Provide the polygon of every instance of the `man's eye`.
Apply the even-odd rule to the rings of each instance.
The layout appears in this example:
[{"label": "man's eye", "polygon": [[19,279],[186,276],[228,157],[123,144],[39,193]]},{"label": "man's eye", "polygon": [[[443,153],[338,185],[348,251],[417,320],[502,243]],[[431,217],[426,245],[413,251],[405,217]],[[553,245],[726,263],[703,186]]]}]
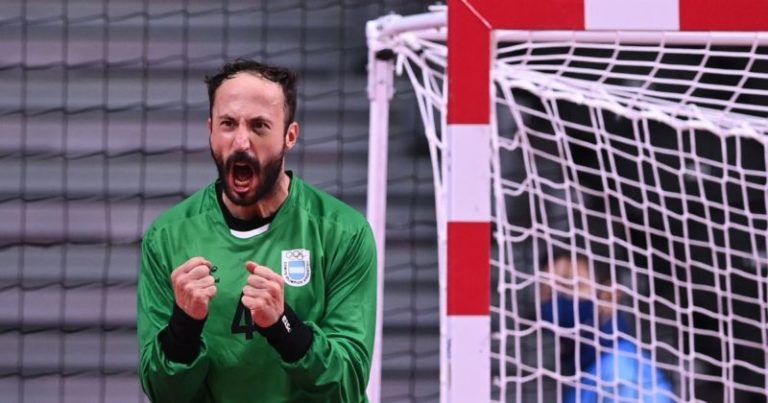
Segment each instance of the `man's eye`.
[{"label": "man's eye", "polygon": [[220,125],[226,128],[230,128],[234,126],[233,122],[231,121],[222,121]]},{"label": "man's eye", "polygon": [[255,122],[252,126],[253,129],[256,130],[260,130],[267,129],[269,128],[267,124],[264,122]]}]

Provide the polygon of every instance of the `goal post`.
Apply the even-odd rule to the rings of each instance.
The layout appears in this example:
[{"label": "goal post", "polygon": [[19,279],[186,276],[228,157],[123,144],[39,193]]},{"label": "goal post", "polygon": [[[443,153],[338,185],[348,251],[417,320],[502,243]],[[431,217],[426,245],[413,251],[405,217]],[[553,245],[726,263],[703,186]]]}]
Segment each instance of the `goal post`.
[{"label": "goal post", "polygon": [[[757,1],[669,1],[545,0],[533,3],[527,1],[455,0],[429,14],[407,17],[389,16],[369,23],[369,83],[390,83],[394,69],[412,83],[429,143],[434,172],[441,296],[441,401],[560,401],[574,397],[705,400],[713,393],[723,402],[766,397],[768,384],[764,347],[768,341],[768,251],[767,163],[768,73],[768,3]],[[552,255],[569,250],[571,265],[584,256],[594,307],[588,312],[595,317],[611,311],[607,327],[578,323],[560,328],[544,318],[545,293],[576,295],[580,279],[561,279],[551,275]],[[371,160],[386,147],[386,130],[371,126]],[[370,207],[385,209],[386,185],[369,190],[369,217],[377,214]],[[369,183],[386,184],[386,169],[369,169]],[[618,376],[627,362],[636,371],[634,384]],[[371,222],[382,241],[384,222]],[[590,353],[597,358],[584,365]]]}]

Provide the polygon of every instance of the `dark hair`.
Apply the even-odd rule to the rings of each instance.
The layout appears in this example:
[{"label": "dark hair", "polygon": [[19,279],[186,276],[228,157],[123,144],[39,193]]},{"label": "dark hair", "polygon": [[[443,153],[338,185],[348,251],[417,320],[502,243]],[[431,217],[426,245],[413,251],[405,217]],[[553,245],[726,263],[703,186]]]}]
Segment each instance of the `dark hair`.
[{"label": "dark hair", "polygon": [[212,116],[212,112],[215,96],[217,90],[225,80],[233,78],[237,73],[244,72],[260,76],[281,86],[284,95],[285,103],[285,130],[294,121],[297,101],[297,93],[296,89],[297,75],[293,70],[286,68],[277,66],[273,66],[258,62],[251,59],[239,58],[232,62],[225,64],[218,73],[212,76],[206,76],[205,81],[208,90],[209,104],[209,116]]}]

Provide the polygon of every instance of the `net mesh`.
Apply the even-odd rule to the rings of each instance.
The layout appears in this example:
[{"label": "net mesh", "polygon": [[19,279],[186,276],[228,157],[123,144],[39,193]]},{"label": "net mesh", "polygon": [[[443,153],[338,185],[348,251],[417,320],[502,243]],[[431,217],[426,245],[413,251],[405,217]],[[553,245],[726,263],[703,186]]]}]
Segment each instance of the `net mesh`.
[{"label": "net mesh", "polygon": [[[764,350],[768,321],[766,169],[766,139],[768,51],[759,35],[712,34],[704,36],[669,33],[593,33],[497,31],[491,74],[495,97],[492,122],[493,226],[492,362],[494,399],[505,401],[593,401],[652,398],[691,401],[765,401],[768,378]],[[443,28],[401,34],[391,41],[400,69],[415,88],[432,153],[437,195],[442,195],[440,174],[444,130],[446,45]],[[554,257],[564,252],[564,272]]]},{"label": "net mesh", "polygon": [[[409,13],[423,11],[422,3],[407,1],[251,1],[229,0],[215,3],[197,0],[149,1],[13,0],[0,2],[0,216],[0,371],[0,399],[4,402],[144,402],[136,374],[138,355],[136,336],[135,293],[140,238],[155,216],[216,178],[205,131],[209,107],[202,78],[235,57],[249,57],[297,69],[300,77],[298,117],[304,130],[286,165],[312,184],[338,196],[361,211],[365,208],[367,133],[364,21],[390,11]],[[387,277],[387,302],[401,311],[385,311],[383,400],[414,400],[433,395],[436,388],[436,355],[423,336],[436,334],[436,315],[424,311],[437,304],[403,304],[430,296],[429,283],[411,284],[436,259],[424,228],[431,215],[422,202],[430,172],[419,167],[421,146],[414,141],[412,118],[394,126],[409,158],[394,166],[391,183],[400,190],[392,193],[392,261],[397,263],[398,276]],[[398,96],[408,104],[409,95],[405,91]]]}]

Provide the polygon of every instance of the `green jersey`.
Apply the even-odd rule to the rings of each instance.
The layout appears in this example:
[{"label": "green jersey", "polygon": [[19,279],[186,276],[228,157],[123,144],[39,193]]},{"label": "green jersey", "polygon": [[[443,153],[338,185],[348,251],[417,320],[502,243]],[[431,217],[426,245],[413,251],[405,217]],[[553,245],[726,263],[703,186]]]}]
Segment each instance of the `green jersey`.
[{"label": "green jersey", "polygon": [[[207,186],[160,216],[149,228],[143,239],[141,269],[138,286],[138,328],[140,348],[140,376],[144,390],[154,402],[366,402],[365,392],[369,374],[374,336],[376,293],[376,255],[373,237],[365,217],[331,196],[308,185],[293,175],[287,199],[267,227],[247,232],[232,231],[227,224],[219,203],[215,183]],[[305,355],[294,362],[284,362],[278,353],[254,327],[248,310],[241,305],[240,298],[248,276],[245,264],[249,260],[270,268],[285,279],[285,302],[312,331],[313,339]],[[202,256],[214,265],[210,272],[216,280],[217,293],[211,301],[202,333],[200,352],[190,364],[168,360],[159,341],[159,335],[168,325],[175,302],[170,276],[174,269],[193,256]]]}]

